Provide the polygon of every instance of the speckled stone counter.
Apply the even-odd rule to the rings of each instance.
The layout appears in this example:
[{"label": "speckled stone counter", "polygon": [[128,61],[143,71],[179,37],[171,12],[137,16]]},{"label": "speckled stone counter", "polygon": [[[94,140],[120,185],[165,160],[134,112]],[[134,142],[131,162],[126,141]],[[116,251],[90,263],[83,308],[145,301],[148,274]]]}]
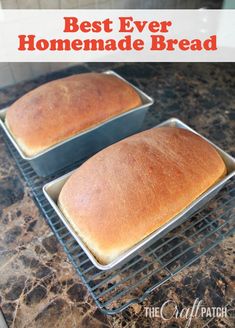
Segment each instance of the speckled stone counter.
[{"label": "speckled stone counter", "polygon": [[[199,260],[153,292],[143,303],[134,305],[118,315],[106,316],[99,311],[66,256],[31,197],[29,191],[5,145],[3,138],[0,138],[0,305],[9,327],[67,327],[185,327],[186,323],[184,318],[167,320],[145,317],[144,306],[159,306],[169,299],[174,300],[180,308],[193,305],[195,298],[201,298],[205,306],[219,306],[232,305],[235,283],[234,248],[234,237],[230,237]],[[31,81],[23,83],[0,90],[0,108],[4,107],[29,90],[46,81],[79,72],[94,70],[98,71],[112,68],[152,96],[156,101],[148,113],[147,121],[154,125],[170,117],[178,117],[230,153],[235,155],[234,133],[235,129],[235,64],[200,63],[159,64],[91,64],[81,65]],[[194,317],[191,327],[233,327],[232,318],[206,320]]]}]

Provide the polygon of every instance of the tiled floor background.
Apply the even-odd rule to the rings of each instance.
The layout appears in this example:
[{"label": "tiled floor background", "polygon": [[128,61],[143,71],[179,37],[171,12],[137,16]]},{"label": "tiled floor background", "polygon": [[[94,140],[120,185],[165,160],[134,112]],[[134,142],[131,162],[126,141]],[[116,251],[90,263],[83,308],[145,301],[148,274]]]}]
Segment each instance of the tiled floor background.
[{"label": "tiled floor background", "polygon": [[19,82],[29,80],[35,78],[44,74],[53,72],[61,70],[68,67],[76,65],[78,63],[42,63],[44,62],[38,63],[6,63],[0,62],[0,89],[5,86],[15,84]]},{"label": "tiled floor background", "polygon": [[222,0],[0,0],[1,5],[2,3],[2,8],[7,9],[49,9],[62,8],[66,9],[89,8],[95,8],[99,9],[104,8],[111,8],[115,9],[142,8],[149,9],[157,8],[155,9],[186,8],[184,9],[205,7],[216,8],[219,6],[221,6]]}]

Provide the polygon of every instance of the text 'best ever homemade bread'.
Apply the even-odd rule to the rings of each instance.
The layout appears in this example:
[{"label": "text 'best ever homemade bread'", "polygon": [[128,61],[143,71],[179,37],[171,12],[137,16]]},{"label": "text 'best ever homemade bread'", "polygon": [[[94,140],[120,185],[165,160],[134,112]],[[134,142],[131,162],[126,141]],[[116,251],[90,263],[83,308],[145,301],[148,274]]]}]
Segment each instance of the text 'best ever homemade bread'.
[{"label": "text 'best ever homemade bread'", "polygon": [[24,153],[28,156],[33,156],[49,148],[54,145],[71,137],[78,133],[95,126],[115,116],[141,105],[141,98],[132,86],[122,80],[112,75],[97,73],[86,73],[72,76],[47,83],[26,94],[9,107],[6,116],[6,124],[14,138]]},{"label": "text 'best ever homemade bread'", "polygon": [[75,171],[65,184],[59,196],[59,206],[70,224],[100,263],[106,264],[111,262],[124,252],[170,220],[184,209],[193,201],[226,174],[226,168],[222,159],[215,149],[206,141],[197,135],[184,129],[165,127],[161,127],[148,130],[127,138],[101,151],[91,158]]}]

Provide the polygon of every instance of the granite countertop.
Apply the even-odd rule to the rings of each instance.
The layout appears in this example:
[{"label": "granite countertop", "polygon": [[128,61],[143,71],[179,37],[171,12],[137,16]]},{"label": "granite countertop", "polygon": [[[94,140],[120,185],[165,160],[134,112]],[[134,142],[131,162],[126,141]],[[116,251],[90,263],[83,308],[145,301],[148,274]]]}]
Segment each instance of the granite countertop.
[{"label": "granite countertop", "polygon": [[[31,197],[29,191],[3,141],[0,137],[0,306],[7,322],[10,327],[147,327],[185,327],[186,323],[184,318],[167,320],[145,317],[144,306],[159,306],[169,299],[174,300],[180,308],[184,306],[192,306],[196,298],[202,299],[205,306],[224,306],[231,303],[234,297],[235,277],[234,254],[234,237],[229,237],[199,260],[153,292],[143,303],[134,305],[120,314],[106,316],[100,312],[67,258]],[[154,97],[155,103],[150,110],[147,119],[153,125],[170,117],[178,117],[230,153],[235,156],[234,132],[235,128],[235,65],[230,63],[202,63],[110,64],[95,63],[81,65],[0,90],[0,108],[4,107],[29,90],[46,81],[78,72],[93,70],[113,69]],[[232,318],[205,320],[196,317],[192,322],[192,327],[233,327]]]}]

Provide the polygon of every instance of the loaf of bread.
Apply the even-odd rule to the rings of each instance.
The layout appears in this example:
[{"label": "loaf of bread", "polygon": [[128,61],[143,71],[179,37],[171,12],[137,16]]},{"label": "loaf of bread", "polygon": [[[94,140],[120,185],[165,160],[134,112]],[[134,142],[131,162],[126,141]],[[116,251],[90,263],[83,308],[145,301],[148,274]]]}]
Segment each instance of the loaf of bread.
[{"label": "loaf of bread", "polygon": [[97,73],[86,73],[72,76],[47,83],[26,94],[9,107],[6,116],[6,124],[14,138],[24,153],[28,156],[33,156],[49,148],[54,145],[71,137],[87,129],[95,126],[117,115],[127,111],[140,105],[141,101],[140,97],[136,91],[127,83],[113,75]]},{"label": "loaf of bread", "polygon": [[60,193],[58,203],[61,210],[73,228],[100,263],[106,264],[111,262],[124,252],[166,223],[183,210],[198,197],[226,174],[226,166],[217,151],[207,142],[196,134],[183,129],[171,127],[159,127],[142,132],[127,138],[101,151],[87,161],[72,174],[63,187]]}]

